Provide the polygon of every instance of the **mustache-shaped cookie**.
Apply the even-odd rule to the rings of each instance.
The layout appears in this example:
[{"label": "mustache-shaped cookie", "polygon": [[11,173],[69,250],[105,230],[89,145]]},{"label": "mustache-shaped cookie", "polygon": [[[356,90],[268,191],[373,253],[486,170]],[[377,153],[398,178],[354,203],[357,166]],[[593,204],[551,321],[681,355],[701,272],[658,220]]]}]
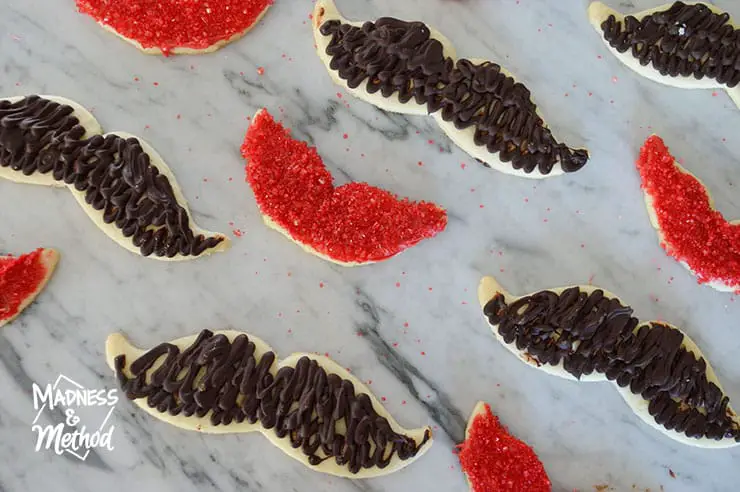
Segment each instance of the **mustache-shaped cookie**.
[{"label": "mustache-shaped cookie", "polygon": [[637,166],[641,176],[645,202],[651,223],[658,233],[660,241],[666,252],[677,260],[697,277],[700,283],[704,283],[718,290],[728,292],[740,292],[740,220],[729,222],[715,209],[710,195],[705,185],[677,162],[660,137],[653,135],[647,139],[641,150]]},{"label": "mustache-shaped cookie", "polygon": [[91,113],[75,102],[57,96],[29,96],[0,99],[0,177],[16,182],[52,186],[66,186],[88,215],[103,232],[127,250],[143,256],[166,260],[189,260],[228,248],[229,240],[225,236],[200,229],[192,220],[187,205],[173,174],[155,150],[140,138],[121,132],[102,133],[102,129]]},{"label": "mustache-shaped cookie", "polygon": [[696,344],[678,328],[659,321],[641,322],[633,316],[633,309],[623,304],[616,295],[593,286],[579,286],[547,290],[520,297],[509,294],[491,277],[485,277],[481,282],[478,293],[483,312],[498,340],[522,361],[547,373],[572,380],[587,381],[612,381],[635,413],[645,422],[674,440],[689,445],[708,448],[724,448],[740,445],[740,422],[711,367]]},{"label": "mustache-shaped cookie", "polygon": [[358,266],[388,259],[444,230],[447,224],[447,213],[435,204],[402,199],[385,190],[358,181],[335,187],[332,176],[315,149],[292,137],[289,130],[285,128],[263,109],[255,115],[245,137],[241,150],[247,160],[246,175],[266,225],[280,232],[301,246],[304,250],[321,258],[345,266]]},{"label": "mustache-shaped cookie", "polygon": [[592,2],[588,12],[590,21],[611,51],[621,62],[639,74],[656,82],[680,88],[697,89],[726,89],[731,97],[740,107],[740,30],[733,24],[729,14],[708,3],[692,3],[676,2],[626,16],[599,2]]},{"label": "mustache-shaped cookie", "polygon": [[107,363],[116,373],[121,388],[134,403],[156,418],[183,429],[216,434],[223,433],[260,432],[289,456],[317,471],[348,478],[365,478],[389,474],[410,464],[423,455],[433,443],[429,427],[410,430],[402,429],[364,385],[347,371],[327,357],[296,353],[279,362],[273,350],[258,338],[234,331],[204,332],[163,344],[147,351],[133,347],[120,333],[109,336],[106,345]]},{"label": "mustache-shaped cookie", "polygon": [[16,257],[12,256],[0,255],[0,327],[12,322],[32,303],[44,288],[50,279],[55,269],[59,259],[59,253],[52,249],[41,248],[33,252]]},{"label": "mustache-shaped cookie", "polygon": [[407,22],[391,18],[381,18],[374,22],[351,22],[342,17],[331,0],[319,0],[314,10],[313,27],[317,52],[335,83],[357,97],[387,111],[410,114],[432,114],[446,134],[459,146],[473,157],[501,172],[529,178],[542,178],[579,170],[587,163],[589,153],[584,149],[574,149],[557,141],[541,117],[528,89],[503,68],[493,62],[482,60],[456,59],[452,44],[440,33],[420,22]]}]

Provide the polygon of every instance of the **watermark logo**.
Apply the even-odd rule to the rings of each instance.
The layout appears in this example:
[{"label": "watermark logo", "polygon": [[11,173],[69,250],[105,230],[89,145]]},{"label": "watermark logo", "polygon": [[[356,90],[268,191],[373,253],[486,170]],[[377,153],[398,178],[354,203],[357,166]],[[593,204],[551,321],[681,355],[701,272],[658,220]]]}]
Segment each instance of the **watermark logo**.
[{"label": "watermark logo", "polygon": [[[118,400],[117,389],[88,389],[61,373],[54,383],[41,387],[34,382],[32,386],[34,405],[37,414],[31,425],[31,429],[36,435],[35,451],[43,449],[52,450],[58,455],[68,453],[84,462],[92,449],[114,449],[111,441],[115,426],[107,424]],[[99,425],[88,426],[82,423],[83,416],[77,414],[84,410],[92,407],[109,408]],[[57,408],[63,409],[64,421],[56,424],[41,425],[37,423],[44,411],[52,411]],[[84,418],[89,422],[90,416]]]}]

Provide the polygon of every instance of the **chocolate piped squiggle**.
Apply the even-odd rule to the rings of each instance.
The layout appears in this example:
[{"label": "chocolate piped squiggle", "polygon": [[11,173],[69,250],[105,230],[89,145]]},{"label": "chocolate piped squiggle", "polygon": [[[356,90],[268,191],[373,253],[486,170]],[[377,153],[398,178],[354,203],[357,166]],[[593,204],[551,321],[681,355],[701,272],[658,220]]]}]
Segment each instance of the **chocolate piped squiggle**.
[{"label": "chocolate piped squiggle", "polygon": [[[478,158],[496,156],[501,162],[510,163],[511,168],[531,177],[543,177],[561,172],[573,172],[582,168],[588,160],[588,152],[582,149],[573,149],[557,141],[538,113],[529,90],[510,75],[500,66],[490,61],[456,60],[451,54],[445,40],[421,22],[408,22],[386,17],[359,25],[344,21],[329,0],[317,2],[314,19],[317,38],[325,44],[324,52],[328,59],[328,68],[351,89],[363,89],[368,95],[378,94],[389,100],[385,109],[415,114],[417,106],[434,115],[454,140],[478,148],[474,156]],[[552,173],[558,163],[558,172]]]},{"label": "chocolate piped squiggle", "polygon": [[[142,255],[171,259],[193,258],[216,249],[224,249],[227,240],[224,236],[200,231],[191,222],[189,214],[174,188],[175,184],[163,163],[155,162],[158,158],[149,154],[137,138],[114,134],[100,135],[98,125],[89,114],[81,115],[82,110],[46,97],[30,96],[14,100],[0,100],[0,176],[17,181],[65,185],[79,197],[90,213],[97,214],[103,224],[116,229],[119,237],[113,237]],[[84,116],[88,118],[84,125],[79,119]]]},{"label": "chocolate piped squiggle", "polygon": [[[713,372],[697,347],[683,332],[663,322],[640,322],[634,315],[631,307],[623,305],[618,298],[600,289],[587,286],[541,291],[527,296],[515,297],[507,293],[492,278],[486,277],[481,284],[479,295],[483,311],[499,340],[526,362],[556,375],[582,380],[609,380],[618,385],[622,394],[644,420],[651,421],[669,436],[688,444],[710,447],[725,447],[740,444],[740,422],[729,404],[729,397],[724,394]],[[634,405],[638,401],[647,401],[647,415],[640,414]]]},{"label": "chocolate piped squiggle", "polygon": [[622,22],[612,14],[601,25],[605,40],[614,48],[621,53],[629,51],[643,66],[650,64],[664,76],[692,76],[698,79],[705,77],[716,79],[720,83],[734,88],[740,81],[740,30],[729,24],[730,17],[728,13],[716,13],[704,4],[687,4],[677,1],[667,9],[655,12],[638,19],[634,16],[626,16]]},{"label": "chocolate piped squiggle", "polygon": [[198,336],[160,345],[146,352],[134,350],[119,334],[109,337],[107,351],[109,364],[114,368],[121,388],[129,398],[156,416],[161,415],[176,425],[205,432],[239,432],[259,430],[293,457],[321,471],[342,476],[357,477],[389,473],[406,465],[425,452],[431,442],[431,432],[428,428],[409,431],[402,430],[358,382],[327,358],[297,354],[278,364],[274,352],[262,342],[243,333],[231,332],[214,333],[205,329]]}]

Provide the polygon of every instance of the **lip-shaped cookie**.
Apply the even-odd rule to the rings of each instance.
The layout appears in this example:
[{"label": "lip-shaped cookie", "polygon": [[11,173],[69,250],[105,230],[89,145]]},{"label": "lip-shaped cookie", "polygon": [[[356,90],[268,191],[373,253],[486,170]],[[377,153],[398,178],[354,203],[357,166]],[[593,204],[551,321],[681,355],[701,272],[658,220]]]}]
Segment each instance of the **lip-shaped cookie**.
[{"label": "lip-shaped cookie", "polygon": [[0,255],[0,327],[12,322],[32,303],[44,288],[50,279],[60,258],[58,252],[52,249],[41,248],[33,252],[16,257],[12,256]]},{"label": "lip-shaped cookie", "polygon": [[220,0],[216,2],[209,2],[201,0],[116,0],[76,0],[79,11],[90,16],[103,27],[147,54],[200,54],[212,52],[244,36],[265,14],[274,0]]},{"label": "lip-shaped cookie", "polygon": [[254,117],[245,138],[241,153],[247,159],[246,174],[265,223],[300,245],[308,252],[343,266],[355,266],[385,260],[444,230],[447,223],[446,212],[434,204],[401,199],[386,191],[366,184],[353,182],[335,188],[331,174],[314,148],[292,138],[289,131],[275,121],[266,110],[261,110]]},{"label": "lip-shaped cookie", "polygon": [[458,447],[461,466],[472,492],[511,491],[548,492],[552,491],[552,485],[542,464],[533,449],[522,441],[511,435],[492,412],[489,405],[480,401],[471,414],[466,428],[465,441]]},{"label": "lip-shaped cookie", "polygon": [[445,133],[459,146],[474,158],[501,172],[527,178],[543,178],[580,170],[589,159],[586,149],[574,149],[557,141],[541,117],[528,89],[501,66],[486,60],[456,59],[454,49],[449,41],[436,30],[420,22],[408,22],[386,17],[370,22],[352,22],[342,17],[332,0],[318,0],[313,15],[313,28],[317,52],[334,82],[355,96],[387,111],[419,115],[432,114]]},{"label": "lip-shaped cookie", "polygon": [[87,214],[103,232],[127,250],[137,254],[163,260],[188,260],[227,249],[230,241],[225,236],[200,229],[192,220],[187,205],[173,174],[155,150],[140,138],[124,132],[102,133],[101,127],[89,111],[75,102],[56,96],[28,96],[0,99],[0,178],[22,183],[67,187]]},{"label": "lip-shaped cookie", "polygon": [[656,82],[679,88],[696,89],[726,89],[731,98],[740,106],[740,38],[740,32],[727,13],[710,4],[702,2],[675,2],[626,16],[599,2],[594,2],[588,7],[589,20],[609,49],[621,62],[640,75]]},{"label": "lip-shaped cookie", "polygon": [[623,304],[616,295],[593,286],[581,286],[557,288],[518,297],[506,292],[493,277],[484,277],[478,291],[480,304],[496,338],[510,351],[525,363],[549,374],[571,380],[586,381],[612,381],[630,407],[643,421],[672,439],[687,445],[708,448],[724,448],[740,445],[740,420],[732,409],[711,366],[691,338],[673,325],[657,321],[641,322],[633,316],[632,308]]},{"label": "lip-shaped cookie", "polygon": [[279,361],[271,348],[257,337],[234,331],[203,332],[163,344],[148,351],[135,348],[120,334],[110,335],[105,346],[108,366],[115,371],[121,388],[135,404],[156,418],[183,429],[212,434],[260,432],[284,452],[313,470],[347,478],[367,478],[389,474],[411,464],[425,453],[433,443],[429,427],[405,430],[387,412],[365,385],[328,357],[298,353]]},{"label": "lip-shaped cookie", "polygon": [[651,223],[658,233],[660,243],[666,251],[694,274],[699,281],[721,291],[740,292],[740,220],[729,222],[714,207],[711,197],[703,183],[680,165],[671,154],[660,137],[653,135],[647,139],[641,150],[637,166],[641,176],[645,201]]}]

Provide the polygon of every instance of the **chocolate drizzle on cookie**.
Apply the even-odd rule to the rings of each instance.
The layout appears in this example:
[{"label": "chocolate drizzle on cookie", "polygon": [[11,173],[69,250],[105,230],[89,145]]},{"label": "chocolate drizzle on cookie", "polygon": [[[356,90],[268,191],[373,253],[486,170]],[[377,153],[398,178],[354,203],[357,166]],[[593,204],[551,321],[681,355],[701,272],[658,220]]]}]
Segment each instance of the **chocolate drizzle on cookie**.
[{"label": "chocolate drizzle on cookie", "polygon": [[630,307],[621,305],[620,300],[606,297],[601,289],[588,293],[573,286],[559,294],[551,291],[542,291],[507,304],[503,295],[498,293],[484,306],[484,313],[506,344],[513,344],[539,364],[562,365],[567,372],[577,378],[596,372],[649,401],[648,411],[659,425],[692,438],[707,438],[714,439],[733,438],[740,441],[740,427],[728,407],[729,399],[714,382],[707,381],[707,362],[683,347],[684,335],[678,330],[657,322],[640,324]]},{"label": "chocolate drizzle on cookie", "polygon": [[538,114],[528,89],[503,72],[500,66],[490,61],[478,64],[466,59],[455,60],[444,54],[444,45],[433,37],[429,27],[420,22],[408,22],[386,17],[373,22],[366,22],[360,27],[350,25],[335,19],[324,22],[318,29],[322,35],[331,37],[325,52],[330,58],[330,69],[337,72],[350,88],[358,88],[362,83],[369,94],[380,92],[386,99],[396,94],[402,104],[414,100],[417,104],[426,105],[429,114],[440,111],[443,120],[454,124],[459,131],[473,126],[475,144],[498,156],[502,162],[512,162],[512,167],[531,174],[536,168],[543,175],[550,174],[558,161],[565,172],[573,172],[582,168],[589,158],[586,150],[574,150],[556,141]]},{"label": "chocolate drizzle on cookie", "polygon": [[368,394],[356,393],[352,382],[330,373],[309,357],[301,357],[293,367],[282,367],[275,372],[275,354],[270,351],[260,355],[254,345],[244,333],[231,340],[225,335],[204,330],[190,346],[182,351],[174,344],[164,343],[143,354],[129,366],[130,378],[124,372],[126,361],[123,355],[115,357],[115,369],[120,386],[129,399],[146,398],[146,404],[160,412],[174,415],[208,417],[212,424],[227,426],[235,422],[260,423],[263,428],[272,430],[278,438],[289,440],[292,447],[301,449],[310,464],[315,466],[328,459],[334,459],[337,465],[346,466],[353,475],[363,469],[387,467],[394,457],[404,460],[414,457],[431,437],[428,432],[418,445],[413,438],[395,432],[386,418],[377,413]]},{"label": "chocolate drizzle on cookie", "polygon": [[627,16],[623,21],[618,21],[614,15],[610,15],[601,25],[605,40],[620,53],[630,52],[644,66],[650,64],[664,76],[694,76],[697,80],[706,77],[714,79],[730,88],[735,87],[740,81],[740,29],[736,29],[729,23],[730,17],[727,13],[717,14],[704,4],[686,4],[679,1],[666,10],[650,14],[639,20],[633,16]]},{"label": "chocolate drizzle on cookie", "polygon": [[37,96],[28,96],[16,102],[0,101],[0,167],[8,168],[28,176],[35,174],[50,174],[54,180],[73,186],[76,191],[84,192],[87,204],[101,213],[106,224],[114,224],[140,251],[143,256],[153,255],[171,258],[177,255],[197,256],[222,242],[223,238],[194,235],[187,212],[178,202],[171,183],[151,162],[150,158],[136,138],[125,138],[115,135],[85,137],[86,130],[75,115],[72,107]]}]

